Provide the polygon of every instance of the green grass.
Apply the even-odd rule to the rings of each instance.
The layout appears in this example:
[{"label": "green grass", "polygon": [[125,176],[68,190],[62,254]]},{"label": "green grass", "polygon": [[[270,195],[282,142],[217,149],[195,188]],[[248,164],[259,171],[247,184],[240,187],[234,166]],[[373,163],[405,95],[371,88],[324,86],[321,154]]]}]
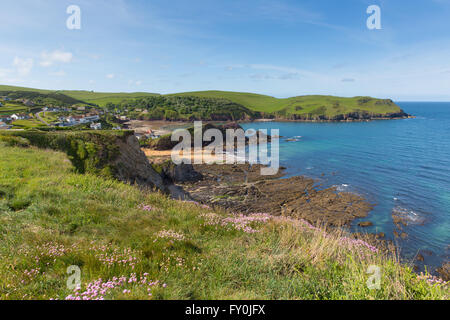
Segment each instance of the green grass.
[{"label": "green grass", "polygon": [[32,119],[21,120],[17,120],[12,122],[11,124],[13,127],[13,129],[29,129],[43,127],[47,127],[47,125],[46,125],[40,121],[34,118],[30,118]]},{"label": "green grass", "polygon": [[96,104],[102,107],[106,105],[108,102],[115,103],[119,103],[123,101],[123,100],[127,100],[149,96],[153,96],[158,95],[153,93],[138,92],[130,93],[108,93],[102,92],[82,91],[64,90],[59,92],[76,99],[84,101],[90,103]]},{"label": "green grass", "polygon": [[[89,174],[77,174],[64,153],[40,149],[12,147],[0,142],[0,299],[63,299],[74,291],[67,289],[67,268],[74,264],[81,268],[82,292],[87,284],[100,278],[105,280],[123,276],[129,278],[134,272],[138,278],[147,274],[147,279],[160,282],[152,286],[127,282],[104,294],[105,299],[449,299],[447,288],[431,284],[418,278],[408,267],[400,265],[396,260],[379,253],[374,253],[364,247],[350,247],[341,243],[342,231],[331,231],[327,234],[309,229],[296,222],[278,219],[250,224],[258,233],[248,233],[213,223],[229,214],[218,210],[207,218],[203,215],[214,211],[194,204],[171,200],[161,194],[143,190],[123,183]],[[369,290],[365,284],[369,276],[366,272],[369,265],[378,265],[382,270],[381,289]],[[156,236],[163,230],[172,230],[185,237],[172,240]],[[142,210],[141,204],[153,206],[151,211]],[[103,263],[108,256],[114,258],[111,264]],[[120,263],[125,257],[134,262]]]},{"label": "green grass", "polygon": [[42,89],[30,88],[15,86],[4,85],[0,85],[0,91],[24,91],[35,92],[44,93],[44,94],[53,92],[53,90],[46,90]]},{"label": "green grass", "polygon": [[1,101],[2,105],[1,107],[0,105],[0,115],[11,115],[15,113],[28,113],[30,109],[30,108],[21,104],[16,103],[12,102],[7,102]]},{"label": "green grass", "polygon": [[59,121],[58,118],[61,113],[55,112],[42,112],[40,115],[41,118],[48,123],[57,122]]}]

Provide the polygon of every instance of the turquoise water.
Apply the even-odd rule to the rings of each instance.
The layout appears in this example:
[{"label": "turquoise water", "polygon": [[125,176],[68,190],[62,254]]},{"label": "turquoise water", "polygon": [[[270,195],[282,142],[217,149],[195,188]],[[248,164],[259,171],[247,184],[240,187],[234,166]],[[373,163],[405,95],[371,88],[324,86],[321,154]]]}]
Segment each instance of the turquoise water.
[{"label": "turquoise water", "polygon": [[[408,113],[415,115],[415,119],[346,123],[300,123],[288,122],[250,123],[242,126],[246,129],[280,129],[280,140],[280,165],[287,167],[288,175],[305,175],[315,178],[325,186],[338,186],[339,190],[354,192],[362,195],[377,205],[365,220],[371,220],[375,226],[363,229],[370,232],[385,232],[388,239],[394,240],[401,249],[402,258],[408,260],[415,256],[419,250],[430,250],[433,254],[424,254],[426,265],[436,266],[449,259],[450,231],[450,103],[399,102],[398,104]],[[391,216],[393,211],[401,212],[412,222],[404,230],[409,236],[404,240],[395,238],[393,234],[394,227]],[[285,138],[291,138],[296,136],[301,136],[298,142],[286,142]],[[355,220],[351,229],[358,230],[358,220]]]}]

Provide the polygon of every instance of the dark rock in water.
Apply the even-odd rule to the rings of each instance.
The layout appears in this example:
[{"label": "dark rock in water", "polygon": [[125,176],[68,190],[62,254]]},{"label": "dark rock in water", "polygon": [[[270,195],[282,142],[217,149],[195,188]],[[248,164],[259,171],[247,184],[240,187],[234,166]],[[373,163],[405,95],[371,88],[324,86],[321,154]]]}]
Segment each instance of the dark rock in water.
[{"label": "dark rock in water", "polygon": [[423,255],[419,253],[416,257],[417,262],[418,261],[422,261],[423,263],[424,259],[424,256]]},{"label": "dark rock in water", "polygon": [[163,177],[172,181],[173,182],[193,182],[201,180],[204,177],[199,173],[193,168],[192,164],[184,164],[184,163],[177,165],[170,161],[168,161],[162,164],[161,163],[162,169]]},{"label": "dark rock in water", "polygon": [[242,129],[242,127],[238,124],[240,123],[234,122],[228,122],[224,124],[223,123],[222,128],[226,130],[227,129],[234,129],[234,130],[238,129]]},{"label": "dark rock in water", "polygon": [[366,227],[373,226],[373,223],[369,221],[364,221],[366,222],[362,222],[358,223],[358,226],[362,227]]},{"label": "dark rock in water", "polygon": [[443,280],[446,281],[450,281],[450,264],[449,262],[445,262],[441,267],[437,269],[437,271],[440,275]]},{"label": "dark rock in water", "polygon": [[398,215],[392,214],[392,218],[395,225],[399,228],[401,228],[401,225],[406,226],[407,226],[407,222],[405,218]]}]

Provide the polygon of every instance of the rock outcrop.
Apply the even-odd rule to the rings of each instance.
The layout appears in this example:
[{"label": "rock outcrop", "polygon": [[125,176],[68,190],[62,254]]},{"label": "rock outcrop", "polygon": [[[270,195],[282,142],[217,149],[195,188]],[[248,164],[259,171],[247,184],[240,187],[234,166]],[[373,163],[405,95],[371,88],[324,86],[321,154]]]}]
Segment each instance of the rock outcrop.
[{"label": "rock outcrop", "polygon": [[164,192],[169,192],[168,186],[161,175],[152,167],[144,153],[140,148],[138,141],[133,134],[124,139],[117,139],[117,144],[119,147],[119,153],[117,157],[113,162],[113,165],[115,169],[115,177],[119,180],[143,186],[156,188]]}]

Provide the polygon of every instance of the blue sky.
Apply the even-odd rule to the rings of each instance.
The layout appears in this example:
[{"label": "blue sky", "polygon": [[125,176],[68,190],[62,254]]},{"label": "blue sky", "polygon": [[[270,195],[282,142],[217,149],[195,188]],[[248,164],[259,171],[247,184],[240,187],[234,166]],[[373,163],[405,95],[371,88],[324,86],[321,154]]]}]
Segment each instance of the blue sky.
[{"label": "blue sky", "polygon": [[[82,0],[3,0],[0,15],[0,84],[5,84],[52,89],[74,89],[129,92],[138,91],[165,93],[215,89],[261,93],[281,97],[309,94],[328,94],[344,96],[366,95],[392,98],[396,100],[450,100],[450,0],[418,0],[414,1],[386,0],[299,0],[295,1],[253,0]],[[66,8],[73,4],[81,7],[81,30],[66,29]],[[366,26],[367,15],[366,10],[369,5],[378,5],[381,9],[381,30],[369,30]]]}]

